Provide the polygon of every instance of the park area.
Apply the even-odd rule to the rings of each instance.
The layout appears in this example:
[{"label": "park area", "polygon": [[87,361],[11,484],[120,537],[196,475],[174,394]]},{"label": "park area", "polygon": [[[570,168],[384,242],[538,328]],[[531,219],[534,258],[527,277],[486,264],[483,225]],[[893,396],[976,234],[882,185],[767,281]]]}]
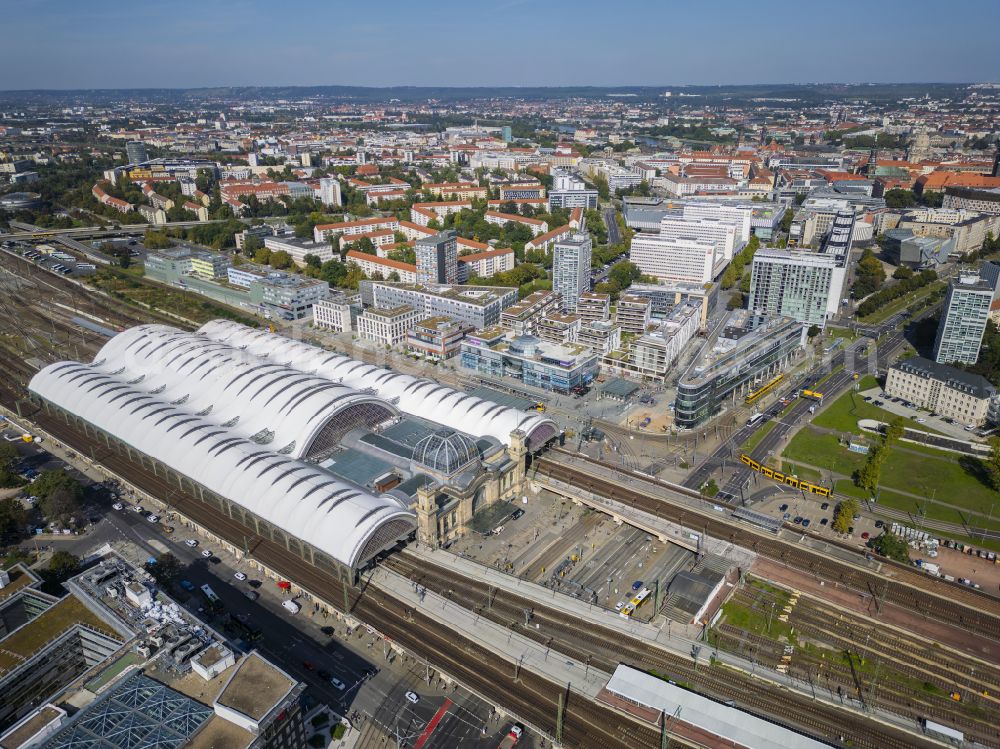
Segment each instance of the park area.
[{"label": "park area", "polygon": [[[1000,513],[995,504],[998,498],[985,465],[981,459],[899,440],[889,448],[881,473],[878,501],[880,505],[935,521],[1000,529]],[[866,492],[853,484],[852,477],[867,461],[866,455],[848,449],[846,436],[857,443],[870,443],[879,437],[861,432],[857,425],[858,419],[866,418],[889,422],[896,416],[862,400],[854,393],[847,393],[831,404],[795,435],[782,453],[783,470],[794,470],[799,476],[834,484],[835,494],[867,499]],[[874,378],[863,378],[861,389],[875,387]]]}]

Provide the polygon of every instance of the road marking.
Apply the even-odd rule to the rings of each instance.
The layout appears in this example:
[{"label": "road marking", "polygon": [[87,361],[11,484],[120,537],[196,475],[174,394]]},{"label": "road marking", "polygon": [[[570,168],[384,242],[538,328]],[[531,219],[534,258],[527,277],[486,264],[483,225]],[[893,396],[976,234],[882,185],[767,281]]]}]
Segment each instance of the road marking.
[{"label": "road marking", "polygon": [[415,743],[413,749],[421,749],[429,739],[431,735],[445,715],[450,707],[453,703],[449,698],[445,698],[445,701],[429,722]]}]

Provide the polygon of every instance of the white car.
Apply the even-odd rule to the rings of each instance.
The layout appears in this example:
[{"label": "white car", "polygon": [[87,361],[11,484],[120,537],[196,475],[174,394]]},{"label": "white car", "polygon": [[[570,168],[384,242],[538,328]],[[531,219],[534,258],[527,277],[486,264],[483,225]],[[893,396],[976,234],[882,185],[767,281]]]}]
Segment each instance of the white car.
[{"label": "white car", "polygon": [[184,543],[188,546],[192,548],[197,547],[199,542],[195,539],[187,539]]},{"label": "white car", "polygon": [[206,549],[201,552],[201,556],[206,558],[210,558],[212,556],[212,552],[210,550]]},{"label": "white car", "polygon": [[124,509],[124,505],[120,502],[117,502],[113,504],[113,509],[119,511]]},{"label": "white car", "polygon": [[346,687],[345,683],[335,677],[331,677],[329,681],[336,689],[340,691],[344,691]]},{"label": "white car", "polygon": [[159,516],[156,515],[151,513],[146,517],[147,521],[151,523],[155,523],[159,521]]},{"label": "white car", "polygon": [[234,573],[234,578],[238,580],[239,581],[243,581],[247,579],[247,578],[246,574],[238,571]]},{"label": "white car", "polygon": [[145,512],[144,508],[140,505],[135,505],[131,508],[134,513],[140,514]]},{"label": "white car", "polygon": [[406,691],[405,696],[406,700],[413,704],[417,704],[420,700],[419,695],[412,691]]},{"label": "white car", "polygon": [[616,603],[615,608],[616,611],[620,612],[624,605],[624,601],[620,601]]}]

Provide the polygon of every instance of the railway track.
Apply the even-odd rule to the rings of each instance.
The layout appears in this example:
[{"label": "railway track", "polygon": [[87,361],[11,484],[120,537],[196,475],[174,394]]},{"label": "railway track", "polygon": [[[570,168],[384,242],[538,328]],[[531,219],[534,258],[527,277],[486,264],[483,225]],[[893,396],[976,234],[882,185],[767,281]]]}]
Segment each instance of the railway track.
[{"label": "railway track", "polygon": [[[841,690],[868,704],[882,706],[911,719],[929,718],[963,731],[967,736],[989,746],[1000,746],[1000,731],[997,726],[1000,715],[996,693],[997,668],[954,653],[950,658],[932,643],[912,640],[889,628],[860,621],[810,598],[801,598],[790,606],[791,612],[774,637],[762,636],[725,623],[711,631],[710,640],[717,646],[773,669],[782,664],[788,673],[827,689]],[[769,611],[780,613],[789,602],[766,589],[752,585],[738,590],[730,600],[762,615]],[[966,696],[956,704],[949,695],[958,692]],[[769,617],[769,626],[780,622]]]},{"label": "railway track", "polygon": [[[567,466],[547,455],[534,462],[534,472],[579,487],[675,523],[704,530],[707,535],[750,549],[759,555],[871,596],[877,600],[898,605],[927,617],[951,624],[990,638],[1000,638],[1000,601],[980,592],[918,573],[904,566],[884,562],[894,577],[879,575],[768,534],[720,518],[719,514],[677,504],[661,497],[655,497],[582,469],[577,465]],[[633,475],[633,480],[646,480],[643,476]]]},{"label": "railway track", "polygon": [[[560,653],[609,673],[620,663],[659,673],[676,681],[694,685],[698,691],[723,702],[733,701],[743,710],[836,745],[873,748],[916,747],[921,745],[917,738],[865,719],[824,702],[819,702],[725,666],[709,664],[696,665],[692,660],[660,649],[615,629],[589,624],[585,627],[572,615],[506,591],[497,591],[448,569],[404,554],[383,561],[386,567],[491,620]],[[526,608],[532,611],[529,627],[524,625]]]},{"label": "railway track", "polygon": [[[627,749],[660,746],[659,730],[625,717],[610,708],[588,700],[536,674],[523,670],[514,678],[515,664],[497,656],[479,643],[461,637],[380,590],[348,587],[349,613],[378,629],[381,633],[497,705],[503,707],[550,736],[555,736],[559,694],[564,696],[563,742],[567,746],[588,749]],[[238,548],[248,547],[253,557],[327,603],[331,609],[343,610],[344,584],[332,574],[306,564],[281,544],[253,535],[254,531],[191,496],[179,492],[176,486],[134,464],[114,451],[98,445],[93,459],[153,496],[165,499],[169,508],[185,515]],[[38,411],[29,418],[79,454],[90,454],[94,441],[57,419]],[[17,394],[8,387],[0,385],[0,402],[9,407]],[[678,738],[673,740],[673,746],[696,746]]]}]

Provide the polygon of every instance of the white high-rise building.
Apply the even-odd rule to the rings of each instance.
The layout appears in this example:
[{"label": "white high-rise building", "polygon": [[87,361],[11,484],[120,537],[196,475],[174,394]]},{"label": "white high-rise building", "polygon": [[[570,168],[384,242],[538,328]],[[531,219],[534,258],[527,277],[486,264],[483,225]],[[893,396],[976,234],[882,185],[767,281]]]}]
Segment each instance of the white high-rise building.
[{"label": "white high-rise building", "polygon": [[725,258],[715,243],[708,241],[700,241],[693,237],[672,237],[655,234],[638,233],[631,238],[630,261],[640,268],[643,274],[667,280],[686,281],[702,284],[712,281],[725,265]]},{"label": "white high-rise building", "polygon": [[322,178],[320,181],[320,199],[324,206],[340,206],[342,203],[340,183],[336,178]]},{"label": "white high-rise building", "polygon": [[736,251],[742,244],[739,240],[737,227],[724,219],[712,218],[693,219],[666,217],[660,221],[660,236],[667,238],[688,238],[703,242],[710,242],[716,244],[724,260],[728,261],[732,259]]},{"label": "white high-rise building", "polygon": [[959,279],[950,281],[942,315],[933,348],[934,360],[939,363],[956,363],[973,364],[977,362],[993,297],[993,289],[989,282],[981,279],[976,272],[961,274]]},{"label": "white high-rise building", "polygon": [[732,224],[737,230],[737,239],[741,244],[749,241],[752,229],[753,207],[744,205],[727,205],[715,203],[698,203],[692,202],[684,205],[683,210],[684,219],[695,220],[703,219],[720,220]]},{"label": "white high-rise building", "polygon": [[818,253],[782,250],[762,249],[756,252],[753,259],[748,309],[753,312],[768,316],[782,315],[806,324],[824,326],[827,318],[832,285],[836,269],[836,258]]},{"label": "white high-rise building", "polygon": [[450,284],[458,282],[457,242],[457,233],[453,230],[448,230],[429,236],[418,239],[415,244],[415,249],[417,274],[417,281],[421,283]]},{"label": "white high-rise building", "polygon": [[581,294],[590,290],[591,270],[592,242],[590,235],[582,229],[568,238],[555,243],[553,253],[553,264],[552,268],[553,290],[561,295],[562,312],[575,313],[577,308],[577,302]]}]

